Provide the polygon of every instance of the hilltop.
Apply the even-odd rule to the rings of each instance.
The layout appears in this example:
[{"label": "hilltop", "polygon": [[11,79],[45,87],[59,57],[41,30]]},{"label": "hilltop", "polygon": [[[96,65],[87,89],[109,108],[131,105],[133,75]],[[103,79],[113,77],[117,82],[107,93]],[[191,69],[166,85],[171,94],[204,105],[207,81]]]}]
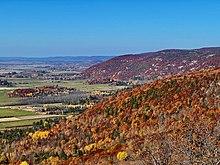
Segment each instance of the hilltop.
[{"label": "hilltop", "polygon": [[220,47],[208,47],[210,48],[193,49],[189,50],[183,49],[169,49],[156,52],[152,52],[139,54],[132,54],[119,56],[98,64],[92,66],[84,71],[83,73],[86,78],[89,78],[89,83],[106,83],[114,81],[144,80],[150,80],[165,77],[168,75],[181,74],[190,71],[194,71],[211,68],[220,67]]},{"label": "hilltop", "polygon": [[61,121],[50,129],[36,132],[28,135],[22,139],[14,142],[5,148],[2,157],[12,164],[19,164],[23,161],[27,161],[30,164],[53,164],[124,164],[158,164],[156,165],[169,164],[173,165],[180,164],[217,164],[220,160],[219,144],[220,126],[220,68],[193,72],[189,74],[178,75],[156,81],[119,92],[113,96],[108,98],[88,109],[80,115],[75,117],[70,117]]}]

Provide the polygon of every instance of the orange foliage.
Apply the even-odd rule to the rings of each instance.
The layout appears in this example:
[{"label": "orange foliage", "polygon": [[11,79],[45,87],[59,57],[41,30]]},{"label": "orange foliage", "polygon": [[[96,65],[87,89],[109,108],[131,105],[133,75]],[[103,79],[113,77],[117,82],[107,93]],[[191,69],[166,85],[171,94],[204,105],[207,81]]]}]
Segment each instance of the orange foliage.
[{"label": "orange foliage", "polygon": [[220,87],[220,69],[212,69],[179,76],[175,76],[160,80],[131,89],[117,94],[109,99],[99,103],[88,109],[82,115],[62,121],[48,131],[52,134],[46,140],[37,144],[32,141],[30,137],[26,137],[22,140],[12,144],[13,148],[7,150],[7,154],[11,154],[10,162],[18,162],[23,154],[26,156],[27,160],[32,158],[34,153],[39,153],[46,151],[54,155],[60,155],[60,164],[110,164],[119,162],[116,155],[121,151],[126,151],[126,156],[121,155],[127,161],[136,164],[179,164],[185,162],[185,164],[216,164],[219,160],[220,156],[217,150],[220,146],[219,140],[220,120],[219,93]]}]

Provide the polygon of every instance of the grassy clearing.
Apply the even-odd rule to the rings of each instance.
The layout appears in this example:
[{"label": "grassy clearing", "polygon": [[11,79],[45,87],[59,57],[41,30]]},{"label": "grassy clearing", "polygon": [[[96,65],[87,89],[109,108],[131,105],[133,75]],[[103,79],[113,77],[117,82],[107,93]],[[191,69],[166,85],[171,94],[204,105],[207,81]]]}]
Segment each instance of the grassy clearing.
[{"label": "grassy clearing", "polygon": [[91,85],[85,82],[87,81],[84,80],[77,80],[73,81],[63,81],[56,85],[59,85],[67,87],[75,88],[82,91],[90,92],[98,90],[115,90],[117,89],[113,86],[108,85],[110,84],[93,84]]},{"label": "grassy clearing", "polygon": [[25,78],[14,78],[12,79],[7,79],[10,81],[14,82],[16,84],[16,88],[28,88],[47,85],[49,84],[49,81],[44,80],[40,80]]},{"label": "grassy clearing", "polygon": [[7,104],[14,103],[19,99],[16,98],[12,98],[8,97],[7,92],[9,91],[7,90],[0,90],[0,106],[3,105]]},{"label": "grassy clearing", "polygon": [[37,122],[41,120],[39,119],[36,119],[32,120],[23,120],[19,121],[7,122],[0,123],[0,129],[12,128],[16,127],[29,126],[33,125],[34,122]]},{"label": "grassy clearing", "polygon": [[9,81],[16,83],[16,88],[20,88],[37,87],[42,86],[57,85],[71,88],[75,88],[82,91],[90,92],[98,90],[117,90],[118,88],[119,87],[108,85],[110,84],[95,84],[89,85],[91,84],[86,83],[86,80],[71,80],[67,81],[63,80],[39,80],[27,79],[19,78],[15,79],[15,78],[13,79],[9,79]]},{"label": "grassy clearing", "polygon": [[14,109],[4,108],[0,108],[0,118],[7,117],[12,117],[27,116],[36,115],[36,114],[35,112],[20,110]]}]

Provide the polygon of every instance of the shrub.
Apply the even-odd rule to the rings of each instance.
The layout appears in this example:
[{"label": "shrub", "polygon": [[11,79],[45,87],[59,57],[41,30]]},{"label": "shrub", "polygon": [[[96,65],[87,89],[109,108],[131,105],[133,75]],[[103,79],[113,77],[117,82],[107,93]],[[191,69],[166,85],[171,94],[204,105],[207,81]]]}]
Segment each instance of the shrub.
[{"label": "shrub", "polygon": [[59,157],[64,160],[67,160],[68,158],[65,152],[63,151],[62,150],[60,154],[59,152]]},{"label": "shrub", "polygon": [[118,137],[120,137],[120,133],[118,129],[114,129],[112,133],[112,138],[115,139]]},{"label": "shrub", "polygon": [[126,159],[128,156],[127,152],[123,151],[122,152],[118,152],[117,157],[117,159],[121,161]]},{"label": "shrub", "polygon": [[96,144],[94,143],[87,145],[84,147],[84,150],[89,152],[94,149],[96,148]]},{"label": "shrub", "polygon": [[30,165],[25,161],[24,161],[19,164],[21,165]]},{"label": "shrub", "polygon": [[153,87],[151,88],[147,91],[145,95],[145,99],[159,99],[162,95],[161,90]]},{"label": "shrub", "polygon": [[57,165],[59,161],[59,158],[58,157],[54,157],[52,156],[50,157],[45,161],[42,163],[53,165]]},{"label": "shrub", "polygon": [[1,154],[0,157],[0,164],[8,164],[8,162],[7,157],[3,154]]},{"label": "shrub", "polygon": [[131,107],[134,109],[138,108],[138,103],[137,98],[133,96],[131,99]]},{"label": "shrub", "polygon": [[29,134],[32,138],[34,140],[42,139],[46,139],[49,135],[49,131],[37,131],[32,135],[33,134]]}]

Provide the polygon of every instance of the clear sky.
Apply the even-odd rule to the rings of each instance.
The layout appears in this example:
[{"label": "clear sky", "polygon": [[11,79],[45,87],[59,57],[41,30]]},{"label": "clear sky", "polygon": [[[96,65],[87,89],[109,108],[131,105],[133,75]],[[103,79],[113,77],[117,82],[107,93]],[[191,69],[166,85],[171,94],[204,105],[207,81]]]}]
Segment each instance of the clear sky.
[{"label": "clear sky", "polygon": [[126,53],[137,53],[158,50],[166,48],[195,48],[207,46],[220,46],[220,0],[0,0],[0,56],[39,56],[86,55],[118,55]]}]

